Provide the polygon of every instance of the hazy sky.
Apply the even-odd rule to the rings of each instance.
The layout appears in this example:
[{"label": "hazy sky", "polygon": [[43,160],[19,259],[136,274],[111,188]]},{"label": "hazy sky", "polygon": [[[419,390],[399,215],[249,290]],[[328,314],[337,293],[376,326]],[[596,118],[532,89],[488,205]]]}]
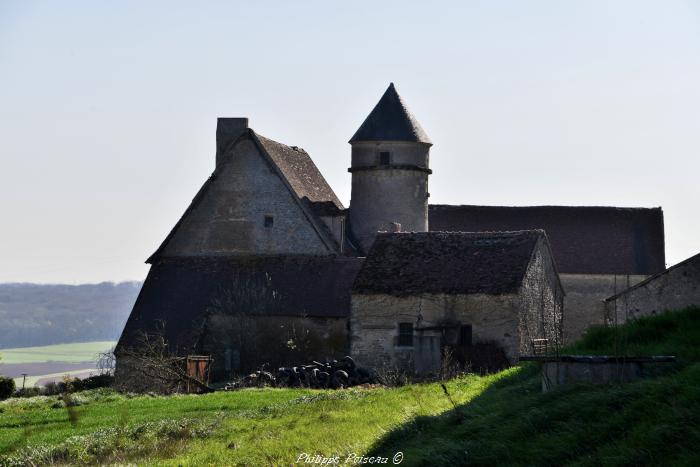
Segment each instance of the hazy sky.
[{"label": "hazy sky", "polygon": [[349,139],[392,80],[432,139],[431,202],[457,204],[662,206],[665,214],[668,264],[672,264],[700,251],[699,181],[700,113],[700,1],[400,1],[92,2],[0,1],[0,281],[71,282],[142,279],[148,270],[144,262],[173,226],[214,167],[216,117],[246,116],[255,130],[275,140],[306,148],[346,206],[350,200]]}]

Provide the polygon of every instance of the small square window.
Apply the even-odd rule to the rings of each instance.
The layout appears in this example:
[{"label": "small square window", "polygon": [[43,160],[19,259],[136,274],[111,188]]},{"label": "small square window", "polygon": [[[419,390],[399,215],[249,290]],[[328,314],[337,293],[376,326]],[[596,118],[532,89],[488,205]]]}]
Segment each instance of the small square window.
[{"label": "small square window", "polygon": [[274,220],[273,216],[269,215],[266,215],[264,218],[264,225],[266,228],[270,228],[273,226]]},{"label": "small square window", "polygon": [[413,323],[399,323],[399,333],[397,345],[401,347],[413,347]]},{"label": "small square window", "polygon": [[390,156],[390,152],[381,152],[379,153],[380,157],[380,165],[390,165],[390,161],[391,157]]}]

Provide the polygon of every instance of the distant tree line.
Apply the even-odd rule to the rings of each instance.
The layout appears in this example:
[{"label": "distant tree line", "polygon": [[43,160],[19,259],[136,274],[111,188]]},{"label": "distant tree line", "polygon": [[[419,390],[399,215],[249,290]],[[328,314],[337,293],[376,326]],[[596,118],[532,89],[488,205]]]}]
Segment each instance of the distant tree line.
[{"label": "distant tree line", "polygon": [[105,282],[99,284],[65,285],[18,283],[10,283],[0,284],[0,349],[5,348],[21,347],[102,340],[114,340],[119,337],[140,289],[141,282],[127,282],[117,283]]}]

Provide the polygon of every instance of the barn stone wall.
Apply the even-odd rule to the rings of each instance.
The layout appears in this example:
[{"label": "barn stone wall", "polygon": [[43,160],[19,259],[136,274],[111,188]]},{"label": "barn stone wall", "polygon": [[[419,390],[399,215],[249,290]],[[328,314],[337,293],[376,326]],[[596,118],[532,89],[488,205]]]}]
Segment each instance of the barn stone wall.
[{"label": "barn stone wall", "polygon": [[[512,294],[496,296],[480,294],[464,295],[430,294],[422,296],[398,297],[386,294],[353,294],[350,327],[351,354],[359,365],[375,368],[401,368],[413,370],[416,356],[416,347],[397,347],[399,323],[414,323],[414,329],[457,323],[472,324],[472,342],[494,342],[503,349],[511,362],[516,362],[519,350],[519,334],[518,297]],[[441,332],[431,330],[422,333],[416,330],[414,342],[424,334],[428,336],[437,336]]]},{"label": "barn stone wall", "polygon": [[628,320],[660,313],[667,310],[676,310],[691,306],[700,306],[700,255],[696,255],[639,284],[608,299],[605,303],[606,322],[611,325],[624,323]]},{"label": "barn stone wall", "polygon": [[565,344],[573,342],[580,338],[591,325],[604,325],[604,305],[603,300],[626,288],[644,280],[648,276],[640,275],[585,274],[560,274],[561,281],[565,292],[564,305],[563,331]]},{"label": "barn stone wall", "polygon": [[562,346],[562,325],[564,293],[560,284],[558,274],[554,267],[549,248],[544,248],[544,239],[540,239],[529,264],[522,283],[519,296],[520,304],[520,323],[519,327],[520,341],[519,354],[524,355],[533,354],[534,350],[532,340],[537,339],[547,339],[548,350],[555,351]]},{"label": "barn stone wall", "polygon": [[[341,358],[349,353],[348,336],[348,318],[323,318],[249,315],[239,314],[215,314],[208,317],[207,321],[202,327],[202,335],[195,354],[212,356],[210,383],[220,383],[230,381],[241,375],[248,374],[263,367],[268,370],[275,370],[280,367],[309,363],[312,359],[321,361]],[[162,391],[157,382],[145,376],[129,356],[119,356],[115,373],[115,381],[120,389],[132,391]],[[178,351],[178,356],[187,356]]]},{"label": "barn stone wall", "polygon": [[214,356],[213,381],[229,380],[236,375],[247,374],[263,367],[274,370],[282,366],[305,364],[313,360],[321,361],[340,358],[348,354],[348,318],[325,318],[266,316],[249,316],[242,314],[219,314],[210,316],[207,326],[206,334],[202,339],[200,349],[201,353]]},{"label": "barn stone wall", "polygon": [[[164,250],[162,256],[237,255],[242,254],[304,254],[323,255],[331,253],[325,245],[282,180],[262,156],[251,139],[240,141],[229,154],[220,161],[219,167],[195,206],[183,219]],[[272,216],[274,224],[270,227],[265,227],[265,216]]]}]

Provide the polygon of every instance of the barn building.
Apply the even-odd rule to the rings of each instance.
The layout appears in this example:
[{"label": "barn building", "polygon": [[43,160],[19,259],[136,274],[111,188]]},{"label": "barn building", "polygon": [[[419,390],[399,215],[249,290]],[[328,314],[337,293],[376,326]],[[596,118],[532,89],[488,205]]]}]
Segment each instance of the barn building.
[{"label": "barn building", "polygon": [[555,350],[562,344],[561,326],[564,294],[545,232],[539,231],[465,233],[461,232],[395,233],[379,233],[352,287],[351,336],[351,353],[358,361],[375,368],[400,368],[412,373],[433,374],[439,372],[447,354],[455,363],[473,366],[499,366],[499,361],[478,361],[477,349],[493,346],[485,356],[493,358],[496,348],[509,363],[516,363],[520,354],[533,354],[535,342],[542,341]]},{"label": "barn building", "polygon": [[[538,251],[551,251],[565,296],[562,322],[564,339],[577,337],[590,324],[603,322],[603,299],[616,293],[620,284],[631,285],[665,269],[663,219],[661,208],[444,206],[428,204],[429,153],[432,143],[392,83],[350,141],[352,189],[349,209],[344,207],[304,149],[278,143],[250,129],[246,118],[219,118],[216,133],[215,169],[155,253],[147,261],[151,267],[116,349],[118,379],[126,380],[132,377],[124,350],[137,348],[144,335],[160,335],[175,355],[205,354],[214,356],[213,380],[223,380],[266,364],[274,366],[297,362],[301,359],[330,358],[346,354],[351,347],[351,336],[361,337],[363,322],[350,316],[353,304],[352,286],[364,262],[376,264],[372,248],[378,231],[421,233],[420,239],[442,238],[442,232],[544,231],[547,237],[537,236]],[[485,294],[501,280],[501,272],[489,276],[495,283],[479,282]],[[516,355],[513,342],[502,342],[510,359]],[[558,289],[546,274],[540,288]],[[482,293],[471,289],[469,294],[456,293],[467,304],[471,295]],[[446,307],[434,316],[448,316],[450,312]],[[516,288],[499,294],[517,296]],[[358,300],[365,296],[357,285]],[[526,270],[523,262],[513,266]],[[430,280],[444,280],[444,274]]]}]

